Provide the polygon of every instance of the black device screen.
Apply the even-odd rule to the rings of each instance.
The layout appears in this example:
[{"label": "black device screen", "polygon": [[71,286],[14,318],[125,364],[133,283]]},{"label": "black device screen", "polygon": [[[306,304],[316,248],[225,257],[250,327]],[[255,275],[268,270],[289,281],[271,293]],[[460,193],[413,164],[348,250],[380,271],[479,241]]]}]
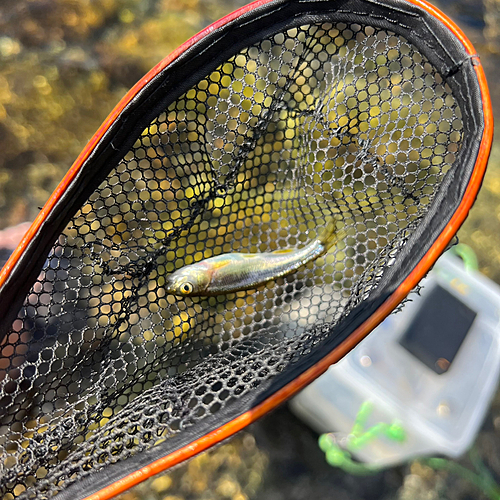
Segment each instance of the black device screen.
[{"label": "black device screen", "polygon": [[420,309],[400,340],[400,344],[427,366],[439,375],[448,370],[467,334],[477,314],[456,297],[440,286],[435,286],[424,300]]}]

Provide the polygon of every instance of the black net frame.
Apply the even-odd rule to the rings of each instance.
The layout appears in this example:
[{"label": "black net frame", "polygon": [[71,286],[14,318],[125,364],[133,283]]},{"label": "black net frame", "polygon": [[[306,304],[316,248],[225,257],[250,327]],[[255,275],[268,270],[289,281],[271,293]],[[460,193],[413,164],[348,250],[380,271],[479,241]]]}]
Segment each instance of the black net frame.
[{"label": "black net frame", "polygon": [[[458,210],[475,168],[485,128],[484,101],[474,67],[478,61],[440,20],[417,5],[401,1],[297,1],[262,2],[197,40],[151,79],[138,87],[135,95],[108,127],[61,195],[10,272],[0,292],[0,309],[2,316],[2,357],[10,362],[2,368],[0,444],[5,451],[2,498],[82,498],[205,435],[265,401],[334,350],[381,307],[419,263]],[[303,136],[308,126],[318,129],[320,121],[309,108],[301,109],[292,88],[300,76],[294,74],[293,60],[299,73],[318,42],[327,45],[338,36],[344,37],[337,47],[348,47],[347,33],[366,39],[371,36],[385,44],[388,55],[392,38],[399,41],[401,63],[408,46],[425,57],[417,64],[433,82],[428,86],[451,97],[454,113],[441,121],[457,124],[458,139],[446,139],[453,146],[447,172],[441,169],[427,202],[421,203],[426,193],[405,192],[417,181],[406,182],[395,166],[387,168],[376,147],[369,144],[370,133],[351,132],[356,126],[337,123],[336,133],[343,137],[336,146],[363,166],[368,156],[379,168],[386,187],[403,207],[423,205],[413,213],[404,210],[407,224],[398,225],[357,274],[351,274],[348,290],[336,301],[339,310],[309,326],[296,326],[292,336],[282,331],[275,321],[265,326],[265,310],[253,310],[253,323],[262,325],[235,338],[236,313],[228,320],[229,338],[218,332],[207,345],[193,340],[180,341],[158,356],[158,343],[151,356],[143,349],[142,365],[135,359],[136,380],[106,382],[117,374],[115,352],[138,352],[131,337],[121,343],[116,339],[134,326],[122,317],[136,314],[140,297],[160,265],[167,269],[168,251],[172,243],[195,228],[213,200],[230,195],[245,163],[266,140],[272,122],[279,122],[292,101],[298,106]],[[133,255],[124,266],[114,248],[85,240],[75,244],[86,205],[97,215],[115,171],[125,161],[138,161],[125,158],[137,143],[165,111],[175,112],[177,123],[182,110],[175,103],[204,80],[238,54],[269,39],[276,45],[287,46],[275,39],[281,33],[287,41],[297,37],[300,51],[293,53],[285,82],[273,92],[268,107],[262,106],[230,161],[209,179],[185,207],[192,214],[178,216],[182,223],[157,236],[132,235],[125,246]],[[70,319],[61,320],[78,301],[56,298],[67,289],[56,280],[70,280],[69,262],[76,254],[87,266],[92,260],[93,274],[130,282],[128,301],[120,301],[111,335],[97,325],[83,352],[82,322],[86,323],[88,311],[73,311]],[[292,223],[307,225],[303,232],[311,239],[317,233],[316,227],[332,215],[343,221],[348,237],[356,239],[356,225],[367,218],[360,206],[329,198],[322,192],[314,218],[291,218]],[[30,383],[42,369],[45,354],[48,358],[49,372],[56,374],[70,357],[82,368],[77,374],[91,382],[59,392],[68,382],[44,374],[39,385]],[[276,285],[286,296],[301,292],[299,287],[314,288],[316,282],[306,272]],[[203,328],[216,332],[217,325],[205,320],[194,326],[178,312],[182,323],[197,327],[198,341],[204,335]],[[325,78],[322,97],[339,91]],[[256,251],[249,243],[237,245],[227,241],[232,250]],[[169,138],[172,150],[161,154],[178,159],[177,145]],[[34,317],[29,315],[30,300],[37,294]],[[51,285],[43,294],[37,283],[47,283],[52,272]],[[90,387],[105,386],[97,400]],[[49,294],[49,305],[60,304],[52,310],[39,297]],[[215,299],[207,305],[220,309],[226,306]],[[65,356],[53,355],[64,344]],[[91,287],[79,278],[80,290]],[[235,298],[231,298],[235,312],[240,309]],[[338,252],[350,247],[347,240]],[[74,348],[82,358],[69,354]],[[22,345],[34,346],[23,353]],[[71,366],[65,374],[77,373]],[[73,267],[83,270],[81,261]],[[141,387],[134,392],[134,381]],[[126,404],[119,400],[126,393]],[[321,36],[332,38],[322,43]]]}]

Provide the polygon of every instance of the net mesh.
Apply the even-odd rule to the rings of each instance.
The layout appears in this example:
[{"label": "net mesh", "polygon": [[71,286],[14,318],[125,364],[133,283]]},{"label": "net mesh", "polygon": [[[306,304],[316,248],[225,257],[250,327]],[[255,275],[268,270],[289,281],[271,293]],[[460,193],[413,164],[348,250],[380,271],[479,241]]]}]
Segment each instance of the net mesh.
[{"label": "net mesh", "polygon": [[[155,446],[235,402],[322,343],[336,323],[374,290],[382,273],[392,262],[425,213],[462,144],[463,128],[460,109],[443,77],[413,45],[397,34],[369,26],[324,23],[300,26],[274,35],[237,53],[160,113],[90,197],[61,234],[1,346],[0,373],[0,402],[1,498],[48,498],[93,471]],[[346,233],[326,255],[300,268],[296,273],[252,290],[211,297],[182,298],[164,293],[165,276],[184,266],[226,252],[263,252],[300,247],[315,239],[332,216]]]}]

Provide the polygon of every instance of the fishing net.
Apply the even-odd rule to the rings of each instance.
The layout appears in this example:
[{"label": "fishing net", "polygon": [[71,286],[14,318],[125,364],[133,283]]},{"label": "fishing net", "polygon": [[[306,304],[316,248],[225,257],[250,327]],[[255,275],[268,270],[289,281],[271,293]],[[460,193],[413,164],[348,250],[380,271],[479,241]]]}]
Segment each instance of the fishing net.
[{"label": "fishing net", "polygon": [[[453,34],[433,15],[409,3],[348,1],[342,2],[262,2],[217,26],[143,81],[82,158],[77,173],[66,184],[10,272],[1,292],[4,319],[0,364],[0,403],[1,499],[83,498],[124,476],[199,439],[265,401],[342,344],[396,290],[447,226],[460,205],[475,168],[485,124],[482,99],[472,58]],[[333,217],[342,236],[328,253],[291,274],[251,290],[210,297],[183,298],[164,292],[165,277],[177,269],[205,258],[231,252],[255,253],[301,247],[315,239]]]}]

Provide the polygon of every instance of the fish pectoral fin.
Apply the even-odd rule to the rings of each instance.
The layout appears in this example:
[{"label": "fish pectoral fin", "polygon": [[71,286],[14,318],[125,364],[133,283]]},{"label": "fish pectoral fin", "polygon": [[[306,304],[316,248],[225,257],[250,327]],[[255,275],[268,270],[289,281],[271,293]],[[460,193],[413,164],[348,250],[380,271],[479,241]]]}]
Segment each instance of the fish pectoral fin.
[{"label": "fish pectoral fin", "polygon": [[271,252],[274,254],[285,254],[289,253],[294,252],[295,249],[282,249]]},{"label": "fish pectoral fin", "polygon": [[255,258],[259,256],[261,254],[253,253],[244,253],[240,254],[243,258],[248,259]]}]

